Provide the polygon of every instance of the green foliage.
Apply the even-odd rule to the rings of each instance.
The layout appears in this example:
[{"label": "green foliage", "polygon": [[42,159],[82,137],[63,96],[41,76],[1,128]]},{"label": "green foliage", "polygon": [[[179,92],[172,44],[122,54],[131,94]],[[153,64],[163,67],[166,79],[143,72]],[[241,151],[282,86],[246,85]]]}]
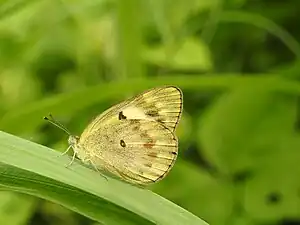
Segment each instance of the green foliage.
[{"label": "green foliage", "polygon": [[[300,216],[299,121],[300,70],[299,17],[300,2],[295,0],[284,1],[210,0],[153,0],[149,1],[129,0],[85,0],[69,1],[1,0],[0,5],[0,104],[0,157],[0,224],[40,224],[47,220],[48,225],[61,224],[165,224],[208,224],[287,224],[286,221],[299,222]],[[111,178],[107,181],[98,174],[76,161],[69,169],[63,166],[70,160],[65,157],[57,157],[58,153],[44,146],[61,151],[67,149],[66,136],[60,131],[44,122],[42,118],[50,112],[73,132],[79,134],[92,118],[115,103],[148,88],[168,84],[178,85],[184,91],[184,110],[183,117],[177,132],[180,142],[179,159],[170,173],[164,180],[144,190]]]}]

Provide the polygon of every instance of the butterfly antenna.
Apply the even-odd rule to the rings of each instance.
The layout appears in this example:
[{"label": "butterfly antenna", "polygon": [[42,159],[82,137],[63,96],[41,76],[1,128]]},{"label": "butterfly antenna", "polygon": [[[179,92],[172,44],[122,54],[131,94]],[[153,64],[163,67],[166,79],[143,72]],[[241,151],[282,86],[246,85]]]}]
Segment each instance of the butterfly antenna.
[{"label": "butterfly antenna", "polygon": [[55,126],[66,132],[69,136],[71,136],[71,132],[62,124],[55,119],[54,118],[50,113],[48,117],[44,117],[44,120],[46,120]]}]

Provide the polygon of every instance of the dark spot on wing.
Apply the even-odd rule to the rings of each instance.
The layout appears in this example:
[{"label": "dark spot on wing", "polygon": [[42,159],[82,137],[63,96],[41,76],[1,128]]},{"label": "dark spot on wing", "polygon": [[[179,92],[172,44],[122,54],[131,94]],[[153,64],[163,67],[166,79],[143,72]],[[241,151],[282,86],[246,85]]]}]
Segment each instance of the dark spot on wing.
[{"label": "dark spot on wing", "polygon": [[153,140],[148,140],[150,141],[146,143],[145,142],[144,147],[149,149],[153,148],[154,144],[155,145]]},{"label": "dark spot on wing", "polygon": [[120,140],[120,144],[122,147],[126,147],[126,142],[125,144],[124,140]]},{"label": "dark spot on wing", "polygon": [[132,130],[134,131],[138,131],[139,130],[139,126],[134,126]]},{"label": "dark spot on wing", "polygon": [[157,118],[156,121],[160,123],[163,123],[163,120],[161,118]]},{"label": "dark spot on wing", "polygon": [[153,117],[158,117],[159,115],[158,110],[150,110],[146,112],[146,115]]},{"label": "dark spot on wing", "polygon": [[127,118],[123,113],[123,111],[122,111],[120,112],[119,113],[119,120],[126,119]]},{"label": "dark spot on wing", "polygon": [[144,147],[149,149],[153,148],[153,147],[155,144],[155,140],[150,137],[146,132],[144,132],[140,134],[140,137],[144,139],[142,140],[146,139],[144,144],[143,145]]},{"label": "dark spot on wing", "polygon": [[135,119],[131,119],[129,120],[131,127],[132,125],[132,130],[135,131],[139,131],[140,129],[140,124],[139,120]]}]

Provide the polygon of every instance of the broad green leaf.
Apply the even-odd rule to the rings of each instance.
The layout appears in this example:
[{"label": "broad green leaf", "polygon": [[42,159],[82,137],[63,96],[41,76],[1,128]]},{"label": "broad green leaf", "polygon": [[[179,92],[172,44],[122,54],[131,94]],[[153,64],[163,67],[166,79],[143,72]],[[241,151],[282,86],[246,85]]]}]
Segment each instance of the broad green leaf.
[{"label": "broad green leaf", "polygon": [[209,49],[200,39],[191,38],[187,38],[187,39],[183,41],[179,48],[175,51],[171,58],[169,57],[165,46],[152,47],[148,47],[148,49],[144,50],[144,58],[151,63],[157,65],[161,67],[167,67],[168,69],[189,70],[200,70],[207,71],[211,70],[212,66],[212,61]]},{"label": "broad green leaf", "polygon": [[199,125],[200,129],[199,134],[199,145],[203,147],[202,149],[207,159],[218,167],[224,172],[235,173],[241,172],[252,168],[260,162],[264,161],[268,157],[272,157],[277,151],[281,151],[279,143],[283,140],[292,135],[296,116],[296,97],[293,96],[271,91],[266,87],[259,85],[253,86],[245,86],[224,95],[216,102],[202,119]]},{"label": "broad green leaf", "polygon": [[288,138],[285,142],[279,143],[286,152],[279,152],[273,157],[266,160],[254,174],[246,183],[245,196],[243,203],[247,214],[256,220],[263,221],[267,223],[282,220],[286,218],[300,218],[300,207],[299,209],[300,201],[299,196],[300,178],[300,169],[299,165],[300,155],[299,151],[300,145],[300,141],[299,137]]}]

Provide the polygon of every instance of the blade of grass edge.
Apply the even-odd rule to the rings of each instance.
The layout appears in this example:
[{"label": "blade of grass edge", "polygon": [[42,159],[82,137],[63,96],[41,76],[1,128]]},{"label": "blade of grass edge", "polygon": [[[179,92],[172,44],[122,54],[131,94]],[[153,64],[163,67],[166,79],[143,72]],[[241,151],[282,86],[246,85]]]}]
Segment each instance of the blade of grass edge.
[{"label": "blade of grass edge", "polygon": [[[256,76],[247,75],[237,76],[240,74],[209,74],[209,75],[193,77],[186,79],[186,77],[178,75],[170,77],[167,76],[159,78],[128,79],[128,80],[120,82],[107,83],[79,90],[75,92],[59,94],[27,105],[16,107],[5,114],[0,120],[0,129],[13,134],[19,134],[25,131],[29,132],[45,122],[41,118],[51,112],[53,114],[62,116],[77,112],[79,110],[100,102],[114,99],[121,96],[130,95],[154,86],[170,84],[168,85],[176,85],[185,90],[201,92],[210,91],[222,91],[229,90],[236,87],[240,87],[246,84],[251,85],[255,88],[255,85],[259,84],[272,87],[275,90],[280,90],[289,93],[300,93],[300,85],[292,80],[282,79],[275,75],[271,76],[267,76],[263,74],[256,74]],[[22,127],[18,125],[22,123]]]},{"label": "blade of grass edge", "polygon": [[[102,207],[95,207],[93,214],[88,216],[99,215],[95,212],[99,212],[109,203],[109,207],[113,207],[111,213],[115,210],[119,212],[121,208],[125,211],[130,212],[138,217],[144,218],[150,222],[165,225],[184,224],[203,225],[208,224],[191,213],[162,197],[146,189],[139,188],[112,178],[107,178],[107,180],[97,173],[85,167],[76,161],[68,169],[64,166],[71,160],[67,157],[57,157],[60,153],[48,148],[0,131],[0,163],[17,168],[20,176],[23,169],[28,175],[33,174],[25,181],[33,184],[33,177],[43,178],[43,180],[37,180],[41,184],[38,186],[31,185],[32,190],[22,186],[18,187],[28,193],[34,193],[38,196],[46,198],[40,190],[53,182],[49,182],[49,178],[55,181],[54,186],[50,191],[54,192],[58,190],[57,187],[64,187],[68,192],[70,189],[75,192],[79,190],[83,193],[88,193],[102,199]],[[0,185],[9,186],[9,183],[1,183],[5,181],[10,181],[11,186],[18,181],[15,177],[10,176],[11,179],[1,179]],[[79,200],[65,205],[65,206],[80,209]],[[47,198],[60,197],[55,200],[59,203],[63,195],[53,194]],[[1,175],[4,178],[6,170],[2,166]],[[99,216],[96,220],[103,219],[103,217]],[[40,187],[40,189],[34,189],[34,187]],[[130,213],[128,213],[128,217],[132,217]],[[85,215],[89,212],[83,212]]]}]

